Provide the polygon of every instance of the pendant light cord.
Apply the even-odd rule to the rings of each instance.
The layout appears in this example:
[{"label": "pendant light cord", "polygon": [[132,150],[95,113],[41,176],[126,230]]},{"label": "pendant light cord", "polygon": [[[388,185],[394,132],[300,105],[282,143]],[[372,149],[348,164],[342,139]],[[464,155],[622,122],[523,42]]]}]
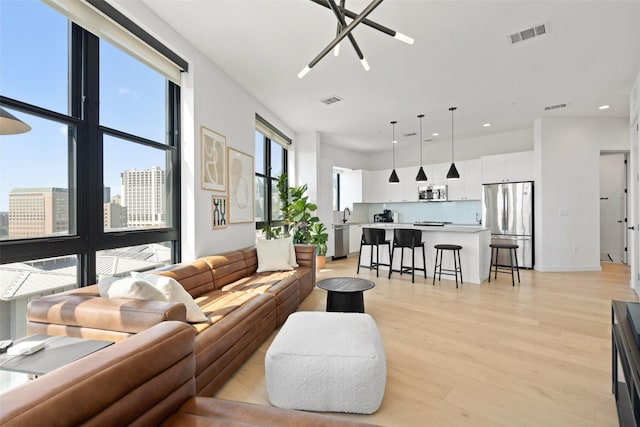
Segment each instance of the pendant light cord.
[{"label": "pendant light cord", "polygon": [[452,117],[451,122],[451,126],[452,130],[451,135],[452,145],[451,143],[452,159],[452,164],[454,161],[454,111],[458,108],[454,107],[452,107],[448,109],[451,111]]},{"label": "pendant light cord", "polygon": [[420,146],[421,164],[420,162],[422,168],[423,165],[423,148],[422,129],[422,119],[424,115],[420,115],[418,116],[420,119]]},{"label": "pendant light cord", "polygon": [[395,170],[395,146],[396,142],[395,137],[395,125],[397,122],[395,121],[393,121],[391,122],[392,126],[392,156],[393,166],[393,170]]}]

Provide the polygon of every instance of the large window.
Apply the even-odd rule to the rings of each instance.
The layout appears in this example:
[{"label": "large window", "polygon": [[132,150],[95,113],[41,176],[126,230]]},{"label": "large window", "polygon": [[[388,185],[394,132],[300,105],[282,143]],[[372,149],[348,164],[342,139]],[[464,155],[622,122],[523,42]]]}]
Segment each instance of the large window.
[{"label": "large window", "polygon": [[277,188],[278,177],[283,174],[287,174],[287,146],[291,141],[282,135],[262,119],[258,117],[256,123],[255,142],[255,217],[257,230],[268,224],[281,226],[283,217],[281,210],[282,205]]},{"label": "large window", "polygon": [[[25,298],[74,286],[94,284],[98,277],[111,274],[122,275],[133,269],[147,269],[179,260],[179,87],[167,76],[131,54],[125,52],[76,24],[39,0],[3,1],[0,20],[0,162],[0,313],[12,312],[11,328],[0,328],[0,339],[14,338],[22,333],[19,320],[24,316]],[[23,122],[22,133],[17,133],[3,120],[11,116]],[[50,276],[51,280],[43,280],[41,276]]]}]

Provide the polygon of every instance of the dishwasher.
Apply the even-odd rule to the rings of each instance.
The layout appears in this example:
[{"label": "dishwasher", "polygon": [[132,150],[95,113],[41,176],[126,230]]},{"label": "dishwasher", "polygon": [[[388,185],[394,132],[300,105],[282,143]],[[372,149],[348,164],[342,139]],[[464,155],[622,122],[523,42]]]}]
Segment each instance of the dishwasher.
[{"label": "dishwasher", "polygon": [[333,260],[337,259],[346,258],[349,252],[349,225],[343,225],[337,224],[333,226],[334,230],[334,254],[332,257]]}]

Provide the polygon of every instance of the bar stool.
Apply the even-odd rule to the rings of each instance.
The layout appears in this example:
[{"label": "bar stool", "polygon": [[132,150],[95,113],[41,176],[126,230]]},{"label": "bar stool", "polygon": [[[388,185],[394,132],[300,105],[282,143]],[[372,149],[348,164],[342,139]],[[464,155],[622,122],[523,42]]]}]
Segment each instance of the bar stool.
[{"label": "bar stool", "polygon": [[[422,241],[422,231],[415,229],[394,229],[394,237],[390,260],[389,275],[390,279],[393,271],[400,272],[400,274],[411,272],[412,278],[412,283],[415,283],[415,272],[416,270],[424,272],[424,277],[426,280],[426,270],[425,249],[424,244]],[[393,270],[392,267],[395,248],[401,248],[401,253],[400,270]],[[412,262],[411,267],[405,267],[403,262],[404,248],[412,249]],[[415,248],[422,248],[423,268],[415,268]]]},{"label": "bar stool", "polygon": [[[391,257],[391,245],[389,240],[385,240],[386,230],[378,228],[363,228],[362,232],[360,249],[358,261],[357,274],[359,274],[359,270],[361,266],[371,269],[374,267],[376,268],[376,277],[379,277],[379,265],[390,266],[390,264],[380,263],[379,260],[380,255],[379,250],[380,245],[386,245],[389,251],[389,257]],[[371,246],[370,262],[369,266],[365,265],[361,265],[362,246]],[[376,263],[373,262],[373,246],[376,246]]]},{"label": "bar stool", "polygon": [[[439,282],[442,274],[455,276],[456,284],[456,288],[458,288],[458,272],[460,275],[460,283],[463,284],[463,280],[460,256],[460,251],[463,246],[452,244],[438,244],[433,247],[436,249],[436,254],[433,281],[433,285],[435,285],[436,273],[438,277]],[[453,251],[454,269],[443,269],[442,266],[443,251]],[[438,256],[440,259],[440,263],[438,263]]]},{"label": "bar stool", "polygon": [[[514,269],[517,273],[518,281],[520,284],[519,265],[518,267],[517,253],[518,245],[513,243],[499,242],[490,243],[491,255],[489,275],[489,283],[491,280],[491,268],[495,266],[495,279],[497,279],[497,272],[511,273],[512,281],[512,286],[515,286],[514,275]],[[507,249],[509,253],[510,266],[498,264],[499,249]],[[494,251],[495,253],[495,262],[494,259]],[[514,265],[514,258],[515,260],[515,268]]]}]

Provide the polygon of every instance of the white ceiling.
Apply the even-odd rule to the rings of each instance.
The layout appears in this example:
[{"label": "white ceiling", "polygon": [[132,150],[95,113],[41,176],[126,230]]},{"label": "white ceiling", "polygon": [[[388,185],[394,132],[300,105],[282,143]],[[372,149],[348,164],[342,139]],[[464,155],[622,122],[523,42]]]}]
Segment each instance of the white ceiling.
[{"label": "white ceiling", "polygon": [[[532,127],[533,120],[540,117],[629,117],[629,92],[640,69],[640,1],[442,1],[386,0],[370,15],[370,19],[414,38],[416,43],[410,46],[367,26],[358,26],[353,33],[371,67],[365,72],[347,39],[342,44],[339,58],[330,53],[301,80],[296,75],[335,37],[336,19],[330,10],[307,0],[143,0],[148,6],[296,132],[320,131],[325,142],[363,152],[387,150],[391,139],[391,120],[396,120],[396,138],[400,141],[418,141],[418,136],[402,137],[419,129],[418,114],[424,114],[423,139],[432,138],[432,132],[440,132],[435,141],[451,141],[451,106],[458,106],[455,116],[455,138],[459,139]],[[548,34],[512,45],[508,35],[543,23],[547,24]],[[346,8],[358,13],[365,8],[369,1],[346,0]],[[327,106],[319,101],[333,95],[343,98],[342,102]],[[566,109],[545,112],[543,107],[568,102]],[[611,104],[610,110],[600,111],[598,105]]]}]

